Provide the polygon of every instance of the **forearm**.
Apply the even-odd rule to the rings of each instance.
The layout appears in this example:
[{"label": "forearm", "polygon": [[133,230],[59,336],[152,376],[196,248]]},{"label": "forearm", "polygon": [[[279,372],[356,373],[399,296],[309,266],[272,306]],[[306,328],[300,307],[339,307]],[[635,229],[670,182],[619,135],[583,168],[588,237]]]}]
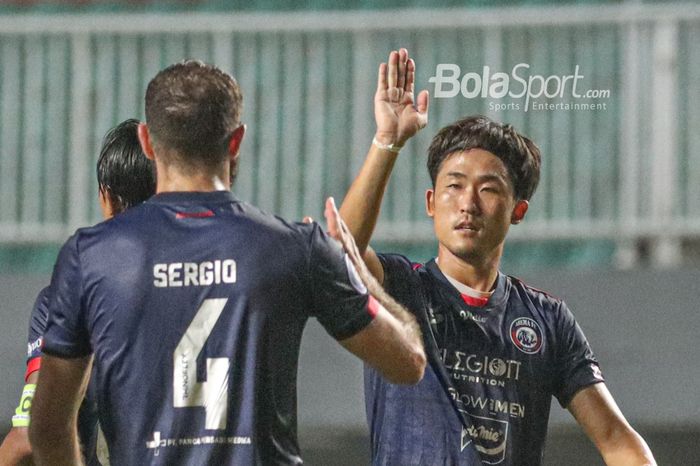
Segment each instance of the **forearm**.
[{"label": "forearm", "polygon": [[78,439],[77,426],[78,409],[84,397],[89,378],[92,356],[67,359],[45,355],[42,360],[41,374],[32,406],[32,419],[29,429],[29,436],[36,465],[83,465]]},{"label": "forearm", "polygon": [[629,466],[656,465],[652,453],[644,440],[627,422],[604,383],[597,383],[581,390],[576,394],[570,403],[568,408],[596,447],[608,466]]},{"label": "forearm", "polygon": [[26,427],[13,427],[7,435],[0,446],[0,464],[10,466],[27,466],[33,464],[31,460],[31,449],[28,438]]},{"label": "forearm", "polygon": [[340,213],[353,236],[360,252],[364,254],[368,246],[380,212],[381,204],[390,176],[398,154],[378,148],[373,143],[369,150],[364,163],[358,175],[353,182],[340,207]]},{"label": "forearm", "polygon": [[40,427],[36,428],[32,425],[30,432],[34,461],[36,465],[67,466],[79,466],[84,464],[80,450],[77,434],[77,429],[68,426],[49,428]]},{"label": "forearm", "polygon": [[600,451],[607,466],[656,466],[656,462],[650,449],[642,437],[630,427],[611,436],[609,443],[610,447],[601,447]]}]

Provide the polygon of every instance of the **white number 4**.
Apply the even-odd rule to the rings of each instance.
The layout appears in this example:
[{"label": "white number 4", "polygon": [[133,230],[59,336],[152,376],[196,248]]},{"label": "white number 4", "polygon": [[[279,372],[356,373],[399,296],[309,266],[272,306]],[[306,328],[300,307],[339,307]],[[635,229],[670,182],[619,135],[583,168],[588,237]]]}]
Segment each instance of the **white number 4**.
[{"label": "white number 4", "polygon": [[227,302],[227,298],[219,299],[205,299],[196,314],[177,346],[173,355],[174,363],[173,385],[174,393],[174,408],[204,406],[206,413],[205,429],[226,429],[230,359],[226,358],[206,358],[206,374],[207,380],[203,382],[197,382],[197,358],[220,316]]}]

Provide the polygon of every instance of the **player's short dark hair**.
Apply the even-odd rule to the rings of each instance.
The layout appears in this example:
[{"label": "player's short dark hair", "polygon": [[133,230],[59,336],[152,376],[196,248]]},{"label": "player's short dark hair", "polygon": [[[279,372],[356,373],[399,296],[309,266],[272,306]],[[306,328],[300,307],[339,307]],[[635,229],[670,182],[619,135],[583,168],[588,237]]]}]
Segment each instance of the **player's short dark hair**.
[{"label": "player's short dark hair", "polygon": [[128,119],[111,129],[104,137],[97,165],[97,177],[99,188],[109,199],[115,210],[122,211],[141,203],[153,195],[156,188],[156,178],[153,164],[143,153],[139,142],[137,129],[140,122],[135,119]]},{"label": "player's short dark hair", "polygon": [[194,60],[188,60],[170,66],[159,72],[148,84],[145,100],[146,121],[154,146],[162,150],[161,154],[186,167],[213,168],[228,157],[228,146],[233,133],[240,125],[240,115],[242,108],[242,95],[238,85],[233,77],[217,68]]},{"label": "player's short dark hair", "polygon": [[439,170],[443,162],[452,154],[478,148],[492,153],[498,157],[505,165],[513,186],[515,198],[521,200],[529,200],[534,193],[539,182],[541,159],[540,151],[533,141],[515,131],[511,125],[504,125],[481,115],[463,118],[441,129],[432,140],[428,152],[427,166],[434,188]]}]

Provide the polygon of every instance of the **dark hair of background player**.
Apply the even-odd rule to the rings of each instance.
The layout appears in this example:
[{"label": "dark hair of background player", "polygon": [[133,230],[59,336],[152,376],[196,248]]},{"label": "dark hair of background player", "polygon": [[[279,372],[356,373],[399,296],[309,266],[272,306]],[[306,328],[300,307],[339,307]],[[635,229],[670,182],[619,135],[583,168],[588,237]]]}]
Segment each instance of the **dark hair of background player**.
[{"label": "dark hair of background player", "polygon": [[145,102],[146,121],[154,147],[170,162],[190,171],[208,170],[214,168],[227,158],[230,139],[233,133],[240,125],[240,116],[242,108],[242,96],[239,86],[232,77],[214,66],[206,65],[202,62],[190,60],[172,65],[158,73],[148,85]]},{"label": "dark hair of background player", "polygon": [[137,128],[140,122],[135,119],[129,119],[112,128],[105,136],[102,145],[97,164],[97,176],[99,188],[110,201],[116,213],[120,212],[143,202],[155,193],[156,185],[156,176],[152,161],[146,158],[142,151],[137,132]]},{"label": "dark hair of background player", "polygon": [[498,157],[504,163],[513,186],[514,197],[519,200],[529,200],[534,193],[539,182],[541,159],[539,148],[528,138],[517,133],[511,125],[505,125],[495,122],[484,116],[469,116],[441,129],[432,140],[428,152],[427,166],[434,188],[439,170],[444,160],[455,152],[461,152],[477,148],[490,152]]}]

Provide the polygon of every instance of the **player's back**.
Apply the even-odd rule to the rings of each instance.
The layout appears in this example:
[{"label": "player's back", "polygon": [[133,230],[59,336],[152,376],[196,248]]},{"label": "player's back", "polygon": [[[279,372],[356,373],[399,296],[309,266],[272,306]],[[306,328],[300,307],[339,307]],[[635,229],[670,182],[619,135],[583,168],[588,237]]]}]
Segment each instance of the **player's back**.
[{"label": "player's back", "polygon": [[296,439],[296,373],[299,345],[305,321],[312,310],[309,263],[314,237],[322,235],[317,226],[290,224],[237,201],[228,193],[164,193],[110,221],[79,232],[75,238],[80,259],[86,326],[95,356],[94,368],[100,416],[113,464],[300,464]]}]

